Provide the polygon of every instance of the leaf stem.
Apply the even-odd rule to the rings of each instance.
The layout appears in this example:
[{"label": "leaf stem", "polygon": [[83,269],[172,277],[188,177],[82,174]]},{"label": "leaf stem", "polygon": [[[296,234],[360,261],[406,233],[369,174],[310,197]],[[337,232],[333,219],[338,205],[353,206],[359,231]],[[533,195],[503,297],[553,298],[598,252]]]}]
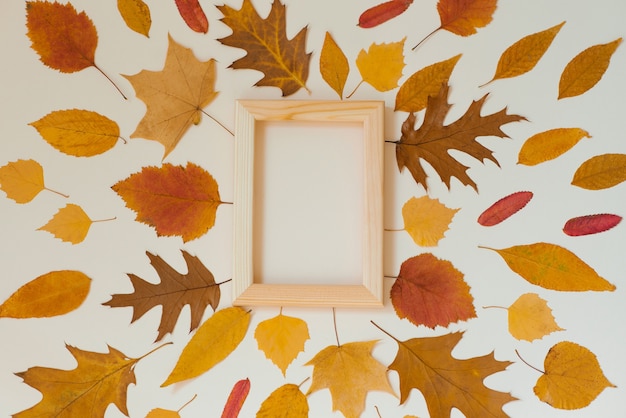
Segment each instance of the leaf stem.
[{"label": "leaf stem", "polygon": [[352,95],[356,92],[359,87],[363,84],[364,80],[361,80],[350,94],[346,96],[346,99],[350,99]]},{"label": "leaf stem", "polygon": [[382,277],[390,279],[396,279],[400,278],[397,276],[393,276],[385,275]]},{"label": "leaf stem", "polygon": [[341,345],[339,341],[338,333],[337,329],[336,316],[335,308],[333,306],[332,310],[333,316],[333,321],[334,329],[337,345],[339,347],[341,347]]},{"label": "leaf stem", "polygon": [[400,343],[400,341],[395,337],[388,332],[382,328],[372,320],[370,322],[381,331],[387,335],[398,343]]},{"label": "leaf stem", "polygon": [[204,114],[211,119],[225,130],[232,136],[234,137],[234,133],[223,124],[214,117],[202,109],[198,109]]},{"label": "leaf stem", "polygon": [[196,393],[191,399],[179,408],[179,409],[175,412],[180,413],[181,410],[187,406],[194,400],[196,399],[197,395]]},{"label": "leaf stem", "polygon": [[309,377],[308,377],[302,381],[298,386],[298,388],[299,388],[311,378]]},{"label": "leaf stem", "polygon": [[412,51],[416,50],[417,48],[432,36],[439,30],[441,29],[441,26],[434,30],[430,33],[417,44],[412,48]]},{"label": "leaf stem", "polygon": [[136,361],[140,361],[141,360],[165,346],[173,344],[174,343],[170,341],[160,345],[142,356],[136,359]]},{"label": "leaf stem", "polygon": [[385,228],[384,231],[391,232],[398,232],[406,230],[404,228],[400,229],[389,229]]},{"label": "leaf stem", "polygon": [[61,196],[65,198],[69,198],[69,195],[64,194],[55,190],[51,189],[47,187],[44,187],[43,189],[56,194]]},{"label": "leaf stem", "polygon": [[397,144],[401,141],[384,140],[386,141],[383,141],[386,143]]},{"label": "leaf stem", "polygon": [[517,349],[515,349],[516,356],[517,355],[520,359],[521,361],[529,367],[543,374],[547,374],[545,372],[530,364],[525,360],[522,358]]},{"label": "leaf stem", "polygon": [[382,418],[382,414],[381,416],[380,412],[378,408],[379,407],[375,405],[374,407],[379,418]]},{"label": "leaf stem", "polygon": [[93,66],[110,82],[117,90],[122,96],[125,99],[123,100],[128,100],[127,96],[126,96],[110,77],[99,67],[94,63]]},{"label": "leaf stem", "polygon": [[99,222],[103,222],[112,221],[117,219],[117,217],[113,217],[111,218],[95,220],[90,221],[93,223]]},{"label": "leaf stem", "polygon": [[215,283],[215,286],[219,286],[221,285],[229,282],[232,281],[232,277],[231,279],[228,279],[224,281],[217,283]]}]

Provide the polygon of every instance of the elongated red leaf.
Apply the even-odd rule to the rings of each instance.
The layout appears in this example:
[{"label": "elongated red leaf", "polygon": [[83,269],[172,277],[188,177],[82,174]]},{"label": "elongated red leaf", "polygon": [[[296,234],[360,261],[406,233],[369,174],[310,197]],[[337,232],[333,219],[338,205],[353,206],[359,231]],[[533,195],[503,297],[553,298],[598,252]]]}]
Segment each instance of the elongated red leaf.
[{"label": "elongated red leaf", "polygon": [[578,236],[598,233],[606,231],[616,226],[622,219],[622,217],[614,214],[597,214],[593,215],[589,215],[573,218],[567,221],[563,229],[564,233],[570,236]]},{"label": "elongated red leaf", "polygon": [[221,418],[237,418],[244,402],[249,392],[250,388],[250,380],[247,378],[239,381],[234,385],[232,389],[223,411]]},{"label": "elongated red leaf", "polygon": [[478,221],[479,224],[485,226],[492,226],[497,225],[523,208],[533,197],[533,193],[529,191],[521,191],[509,195],[499,200],[488,208],[479,216]]},{"label": "elongated red leaf", "polygon": [[379,25],[403,13],[413,2],[413,0],[391,0],[372,7],[363,12],[360,16],[358,26],[362,28],[371,28]]},{"label": "elongated red leaf", "polygon": [[206,16],[200,5],[199,0],[175,0],[175,2],[180,14],[189,28],[198,33],[207,33],[208,31],[209,24]]}]

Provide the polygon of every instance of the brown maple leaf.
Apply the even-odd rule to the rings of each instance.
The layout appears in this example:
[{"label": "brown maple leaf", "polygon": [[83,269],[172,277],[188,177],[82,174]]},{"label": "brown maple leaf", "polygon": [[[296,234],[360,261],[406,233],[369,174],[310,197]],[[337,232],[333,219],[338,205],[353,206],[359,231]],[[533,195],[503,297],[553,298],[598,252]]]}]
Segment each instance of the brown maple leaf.
[{"label": "brown maple leaf", "polygon": [[419,160],[422,159],[429,163],[439,175],[448,188],[450,188],[451,178],[456,177],[462,184],[471,186],[477,191],[477,186],[467,173],[468,168],[450,155],[448,151],[452,149],[461,151],[473,157],[482,162],[487,159],[499,165],[492,151],[475,140],[479,137],[486,136],[508,137],[501,129],[501,125],[522,120],[526,120],[523,116],[507,114],[506,108],[496,113],[485,116],[481,116],[480,112],[487,96],[473,102],[462,117],[448,125],[443,124],[451,106],[447,100],[449,88],[448,84],[443,84],[438,95],[429,97],[423,123],[418,129],[414,128],[416,120],[415,114],[411,112],[403,124],[401,130],[402,134],[400,140],[396,142],[396,157],[398,168],[402,171],[404,167],[408,168],[416,182],[422,185],[427,191],[427,175]]},{"label": "brown maple leaf", "polygon": [[132,294],[113,294],[111,299],[102,304],[113,307],[133,307],[132,323],[156,306],[162,305],[162,313],[159,331],[156,341],[160,340],[168,333],[173,332],[176,323],[184,306],[189,304],[191,315],[190,332],[199,326],[206,307],[210,305],[215,311],[219,303],[221,293],[212,273],[206,268],[198,258],[182,250],[188,271],[186,275],[178,272],[168,264],[159,256],[146,252],[151,264],[160,277],[160,283],[154,284],[146,281],[133,274],[128,274],[134,289]]},{"label": "brown maple leaf", "polygon": [[236,10],[227,5],[217,6],[224,16],[221,20],[233,30],[233,34],[218,40],[225,45],[245,49],[247,54],[231,64],[228,68],[241,69],[254,69],[262,72],[265,76],[254,85],[261,86],[272,86],[280,88],[283,96],[289,96],[302,88],[306,89],[311,53],[306,53],[306,41],[307,27],[303,28],[290,41],[286,36],[286,19],[285,6],[278,1],[274,1],[269,15],[264,20],[260,17],[250,0],[244,0],[240,10]]}]

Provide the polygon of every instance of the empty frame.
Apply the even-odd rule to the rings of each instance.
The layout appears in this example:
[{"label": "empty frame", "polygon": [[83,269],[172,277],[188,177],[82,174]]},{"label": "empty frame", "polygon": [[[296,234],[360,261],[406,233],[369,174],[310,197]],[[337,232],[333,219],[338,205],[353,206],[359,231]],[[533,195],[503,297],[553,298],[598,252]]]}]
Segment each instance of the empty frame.
[{"label": "empty frame", "polygon": [[[282,306],[378,307],[383,306],[382,285],[383,179],[384,103],[377,101],[300,101],[278,100],[241,100],[236,103],[234,210],[233,304],[240,306],[269,305]],[[360,235],[361,273],[362,277],[353,284],[322,284],[297,280],[293,283],[263,283],[255,277],[254,225],[255,201],[255,137],[258,133],[260,125],[273,122],[294,124],[295,130],[302,126],[311,128],[311,123],[321,126],[333,126],[339,124],[361,124],[363,136],[358,145],[362,147],[361,152],[355,153],[360,168],[362,180],[353,186],[362,189],[362,202],[360,206],[361,228]],[[318,141],[329,149],[316,152],[316,156],[334,152],[328,141]],[[319,170],[324,170],[324,161],[320,161]],[[324,187],[333,187],[326,178]],[[326,242],[318,242],[318,246],[324,246]]]}]

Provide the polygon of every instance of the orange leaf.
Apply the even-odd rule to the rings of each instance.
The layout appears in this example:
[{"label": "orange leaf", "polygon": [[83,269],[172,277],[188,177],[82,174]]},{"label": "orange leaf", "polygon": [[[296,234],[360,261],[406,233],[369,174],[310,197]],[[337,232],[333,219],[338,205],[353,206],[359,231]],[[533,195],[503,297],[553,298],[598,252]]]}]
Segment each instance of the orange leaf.
[{"label": "orange leaf", "polygon": [[259,410],[256,415],[256,418],[309,418],[309,407],[307,398],[302,392],[298,386],[293,384],[285,384],[272,392],[262,403]]},{"label": "orange leaf", "polygon": [[268,359],[278,366],[284,375],[290,363],[297,357],[299,353],[304,351],[305,342],[310,338],[307,323],[301,319],[283,315],[282,311],[278,316],[261,322],[257,326],[254,336],[257,341],[259,349],[263,351]]},{"label": "orange leaf", "polygon": [[492,16],[496,8],[497,0],[438,0],[437,9],[441,20],[441,24],[440,28],[461,36],[468,36],[476,33],[476,29],[484,27],[492,21]]},{"label": "orange leaf", "polygon": [[209,24],[206,16],[198,0],[174,0],[181,16],[190,29],[199,33],[208,33]]},{"label": "orange leaf", "polygon": [[589,190],[598,190],[610,188],[626,181],[626,154],[604,154],[593,157],[581,164],[574,174],[571,184]]},{"label": "orange leaf", "polygon": [[7,164],[7,165],[0,167],[0,189],[6,193],[7,197],[12,199],[19,203],[26,203],[32,200],[43,190],[47,190],[67,198],[67,196],[53,190],[49,189],[44,185],[43,170],[42,166],[36,161],[31,159],[27,160],[19,160]]},{"label": "orange leaf", "polygon": [[519,297],[508,309],[508,325],[509,331],[513,337],[519,340],[531,341],[542,338],[547,335],[553,332],[563,330],[556,322],[548,305],[547,302],[534,293],[528,293]]},{"label": "orange leaf", "polygon": [[390,0],[372,7],[362,13],[359,18],[358,26],[362,28],[372,28],[388,21],[402,14],[413,2],[413,0]]},{"label": "orange leaf", "polygon": [[449,228],[451,222],[458,209],[451,209],[440,203],[438,199],[432,199],[426,195],[419,198],[414,197],[410,199],[403,205],[402,214],[404,221],[404,228],[411,236],[416,244],[420,246],[436,246]]},{"label": "orange leaf", "polygon": [[341,99],[343,96],[343,92],[349,72],[349,64],[345,55],[328,32],[326,32],[325,38],[320,57],[320,72],[323,78],[333,90],[335,90]]},{"label": "orange leaf", "polygon": [[37,230],[47,231],[63,241],[78,244],[84,240],[93,222],[79,205],[72,204],[67,204],[64,208],[60,209],[46,224]]},{"label": "orange leaf", "polygon": [[247,378],[237,382],[232,389],[223,411],[221,417],[222,418],[237,418],[244,402],[249,393],[250,387],[250,380]]},{"label": "orange leaf", "polygon": [[113,190],[124,199],[127,207],[137,212],[136,220],[147,224],[155,228],[158,236],[181,236],[184,242],[195,239],[203,235],[214,226],[217,208],[221,203],[218,186],[212,175],[199,166],[189,162],[186,167],[165,164],[161,167],[144,167],[141,172],[136,173],[112,186]]},{"label": "orange leaf", "polygon": [[117,6],[119,11],[127,26],[132,30],[149,38],[149,33],[152,21],[149,6],[142,0],[117,0]]},{"label": "orange leaf", "polygon": [[591,137],[589,133],[579,128],[558,128],[539,133],[532,136],[526,140],[519,152],[518,163],[531,166],[556,158],[563,154],[572,148],[582,139]]}]

